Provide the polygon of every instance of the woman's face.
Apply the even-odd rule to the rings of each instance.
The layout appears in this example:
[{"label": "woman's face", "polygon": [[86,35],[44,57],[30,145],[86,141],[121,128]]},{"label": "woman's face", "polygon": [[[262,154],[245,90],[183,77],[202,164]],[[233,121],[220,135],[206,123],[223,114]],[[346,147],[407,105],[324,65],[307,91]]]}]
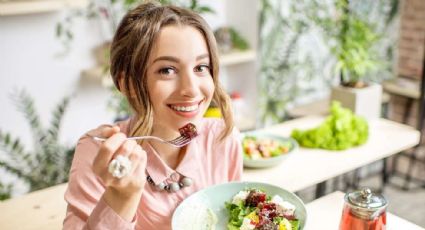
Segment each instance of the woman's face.
[{"label": "woman's face", "polygon": [[153,131],[156,135],[165,136],[175,135],[179,128],[190,122],[196,125],[203,116],[212,99],[215,87],[210,72],[210,64],[209,53],[206,42],[202,34],[197,30],[190,26],[180,26],[174,25],[162,28],[159,36],[151,52],[147,74],[147,86],[154,112],[154,124]]}]

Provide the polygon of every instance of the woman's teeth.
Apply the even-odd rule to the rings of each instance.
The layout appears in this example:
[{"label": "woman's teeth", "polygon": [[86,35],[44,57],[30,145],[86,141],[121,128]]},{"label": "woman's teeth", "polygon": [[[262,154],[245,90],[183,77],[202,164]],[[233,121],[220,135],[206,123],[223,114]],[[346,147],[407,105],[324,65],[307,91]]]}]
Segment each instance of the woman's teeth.
[{"label": "woman's teeth", "polygon": [[175,106],[171,105],[171,108],[177,111],[188,112],[190,112],[196,110],[198,107],[198,105],[189,106],[185,107],[187,106]]}]

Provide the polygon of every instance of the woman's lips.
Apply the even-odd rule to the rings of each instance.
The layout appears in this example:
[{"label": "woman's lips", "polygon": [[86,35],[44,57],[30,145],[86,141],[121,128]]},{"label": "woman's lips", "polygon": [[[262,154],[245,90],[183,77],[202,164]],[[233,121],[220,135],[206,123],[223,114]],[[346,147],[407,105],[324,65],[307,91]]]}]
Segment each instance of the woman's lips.
[{"label": "woman's lips", "polygon": [[167,105],[177,114],[186,118],[192,118],[196,116],[199,112],[200,104],[201,104],[203,100],[197,102],[180,103],[172,104]]}]

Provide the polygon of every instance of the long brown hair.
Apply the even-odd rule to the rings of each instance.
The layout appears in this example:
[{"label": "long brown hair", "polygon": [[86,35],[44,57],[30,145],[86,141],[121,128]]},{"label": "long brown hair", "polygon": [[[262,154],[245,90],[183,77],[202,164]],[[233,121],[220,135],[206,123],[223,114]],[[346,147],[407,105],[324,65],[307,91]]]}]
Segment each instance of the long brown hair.
[{"label": "long brown hair", "polygon": [[220,108],[226,126],[219,138],[221,139],[229,135],[233,128],[233,119],[230,106],[230,99],[219,82],[218,76],[219,72],[218,50],[214,36],[208,25],[201,16],[189,10],[174,6],[162,6],[158,3],[151,2],[140,5],[127,13],[120,23],[113,39],[111,47],[111,66],[110,70],[115,86],[124,94],[135,113],[138,120],[130,132],[130,135],[147,135],[152,132],[153,120],[153,109],[149,97],[146,74],[149,57],[154,43],[157,39],[161,29],[168,25],[185,25],[195,27],[204,37],[207,44],[210,57],[210,69],[215,87],[212,101]]}]

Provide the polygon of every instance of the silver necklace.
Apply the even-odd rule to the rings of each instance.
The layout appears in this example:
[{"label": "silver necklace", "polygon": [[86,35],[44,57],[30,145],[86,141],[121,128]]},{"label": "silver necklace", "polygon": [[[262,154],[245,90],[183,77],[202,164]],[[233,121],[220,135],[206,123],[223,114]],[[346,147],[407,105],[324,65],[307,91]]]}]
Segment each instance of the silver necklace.
[{"label": "silver necklace", "polygon": [[146,179],[149,184],[154,187],[159,191],[176,192],[185,187],[188,187],[192,185],[193,184],[193,180],[192,179],[188,177],[184,177],[184,176],[177,182],[168,183],[164,181],[158,184],[156,184],[150,176],[149,174],[148,174]]}]

